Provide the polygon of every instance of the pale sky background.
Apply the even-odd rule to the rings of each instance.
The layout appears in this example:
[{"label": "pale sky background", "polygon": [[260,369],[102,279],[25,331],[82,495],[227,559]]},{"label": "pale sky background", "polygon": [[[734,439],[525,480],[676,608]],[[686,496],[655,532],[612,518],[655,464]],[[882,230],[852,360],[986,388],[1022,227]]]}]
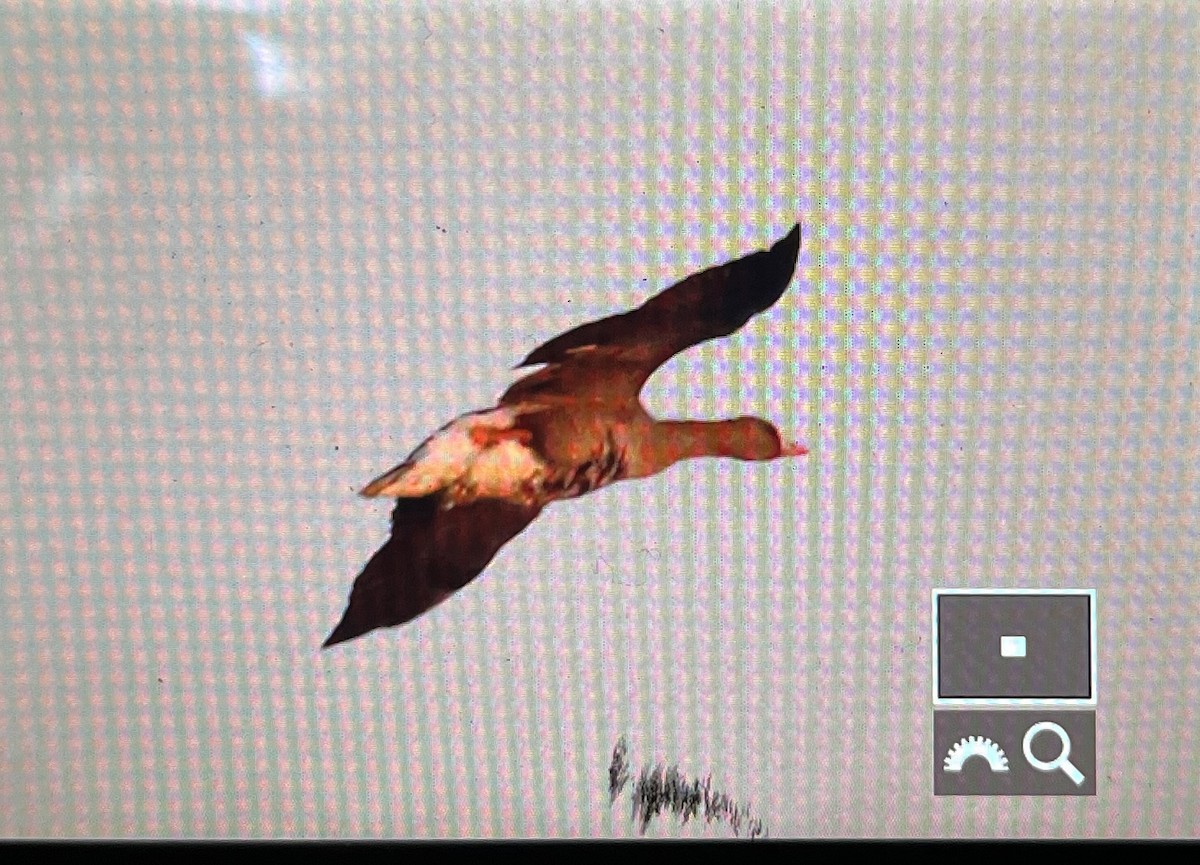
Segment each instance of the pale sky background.
[{"label": "pale sky background", "polygon": [[[662,760],[748,804],[773,836],[1194,836],[1200,833],[1200,506],[1197,444],[1200,13],[1193,4],[411,3],[256,3],[10,6],[0,43],[0,502],[0,835],[67,837],[636,837],[627,796],[609,805],[607,765],[622,734],[633,765]],[[766,465],[703,461],[551,508],[470,586],[421,620],[320,653],[360,567],[388,535],[388,506],[353,494],[454,415],[492,404],[530,348],[566,328],[634,304],[690,272],[769,244],[799,219],[805,227],[798,277],[779,304],[735,337],[674,360],[648,386],[647,405],[671,417],[763,413],[812,447],[807,459]],[[937,587],[1095,587],[1099,612],[1098,797],[934,799],[931,780],[930,589]],[[727,837],[728,826],[687,826],[664,814],[648,836]]]}]

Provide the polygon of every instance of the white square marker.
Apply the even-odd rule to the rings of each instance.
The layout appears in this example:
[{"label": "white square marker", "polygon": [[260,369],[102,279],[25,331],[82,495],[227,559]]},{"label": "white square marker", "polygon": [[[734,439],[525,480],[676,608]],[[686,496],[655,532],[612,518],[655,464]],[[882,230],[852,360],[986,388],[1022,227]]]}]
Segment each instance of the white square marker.
[{"label": "white square marker", "polygon": [[1002,657],[1009,658],[1024,658],[1026,655],[1026,637],[1017,635],[1019,636],[1001,636],[1000,641],[1000,653]]}]

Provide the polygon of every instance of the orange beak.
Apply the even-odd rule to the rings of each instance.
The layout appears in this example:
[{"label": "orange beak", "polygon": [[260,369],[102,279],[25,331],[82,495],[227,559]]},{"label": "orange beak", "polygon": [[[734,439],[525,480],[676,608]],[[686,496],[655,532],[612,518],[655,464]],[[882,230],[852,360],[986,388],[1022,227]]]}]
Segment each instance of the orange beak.
[{"label": "orange beak", "polygon": [[798,442],[785,443],[780,452],[780,457],[794,457],[807,455],[809,452],[806,446]]}]

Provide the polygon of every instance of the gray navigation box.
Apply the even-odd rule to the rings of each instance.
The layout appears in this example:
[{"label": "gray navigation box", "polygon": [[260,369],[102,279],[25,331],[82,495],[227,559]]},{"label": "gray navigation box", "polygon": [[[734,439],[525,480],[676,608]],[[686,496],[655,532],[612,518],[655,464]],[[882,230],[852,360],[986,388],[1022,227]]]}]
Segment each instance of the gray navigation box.
[{"label": "gray navigation box", "polygon": [[1096,750],[1096,714],[1095,710],[1027,709],[941,709],[934,712],[934,794],[940,796],[1094,796],[1097,792]]},{"label": "gray navigation box", "polygon": [[1005,590],[935,589],[933,593],[933,680],[935,705],[969,707],[1096,706],[1095,591],[1083,589],[1043,590]]}]

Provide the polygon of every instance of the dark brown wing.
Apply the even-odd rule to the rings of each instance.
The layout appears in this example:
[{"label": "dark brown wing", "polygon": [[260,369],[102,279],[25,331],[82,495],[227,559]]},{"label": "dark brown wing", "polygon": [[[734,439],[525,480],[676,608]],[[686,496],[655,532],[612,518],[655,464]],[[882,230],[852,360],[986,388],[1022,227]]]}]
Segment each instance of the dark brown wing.
[{"label": "dark brown wing", "polygon": [[359,637],[371,630],[403,624],[426,612],[480,574],[504,544],[525,529],[542,510],[539,505],[524,506],[500,500],[483,500],[442,511],[436,496],[398,500],[392,519],[392,536],[373,556],[355,581],[343,617],[321,648],[327,647]]},{"label": "dark brown wing", "polygon": [[635,399],[650,374],[677,353],[708,340],[730,335],[745,325],[751,317],[771,307],[782,296],[794,274],[802,237],[799,224],[771,247],[691,275],[648,300],[639,308],[581,325],[554,338],[532,351],[518,367],[540,364],[551,365],[516,382],[501,398],[501,403],[513,403],[555,396],[575,398],[593,396],[619,401]]}]

